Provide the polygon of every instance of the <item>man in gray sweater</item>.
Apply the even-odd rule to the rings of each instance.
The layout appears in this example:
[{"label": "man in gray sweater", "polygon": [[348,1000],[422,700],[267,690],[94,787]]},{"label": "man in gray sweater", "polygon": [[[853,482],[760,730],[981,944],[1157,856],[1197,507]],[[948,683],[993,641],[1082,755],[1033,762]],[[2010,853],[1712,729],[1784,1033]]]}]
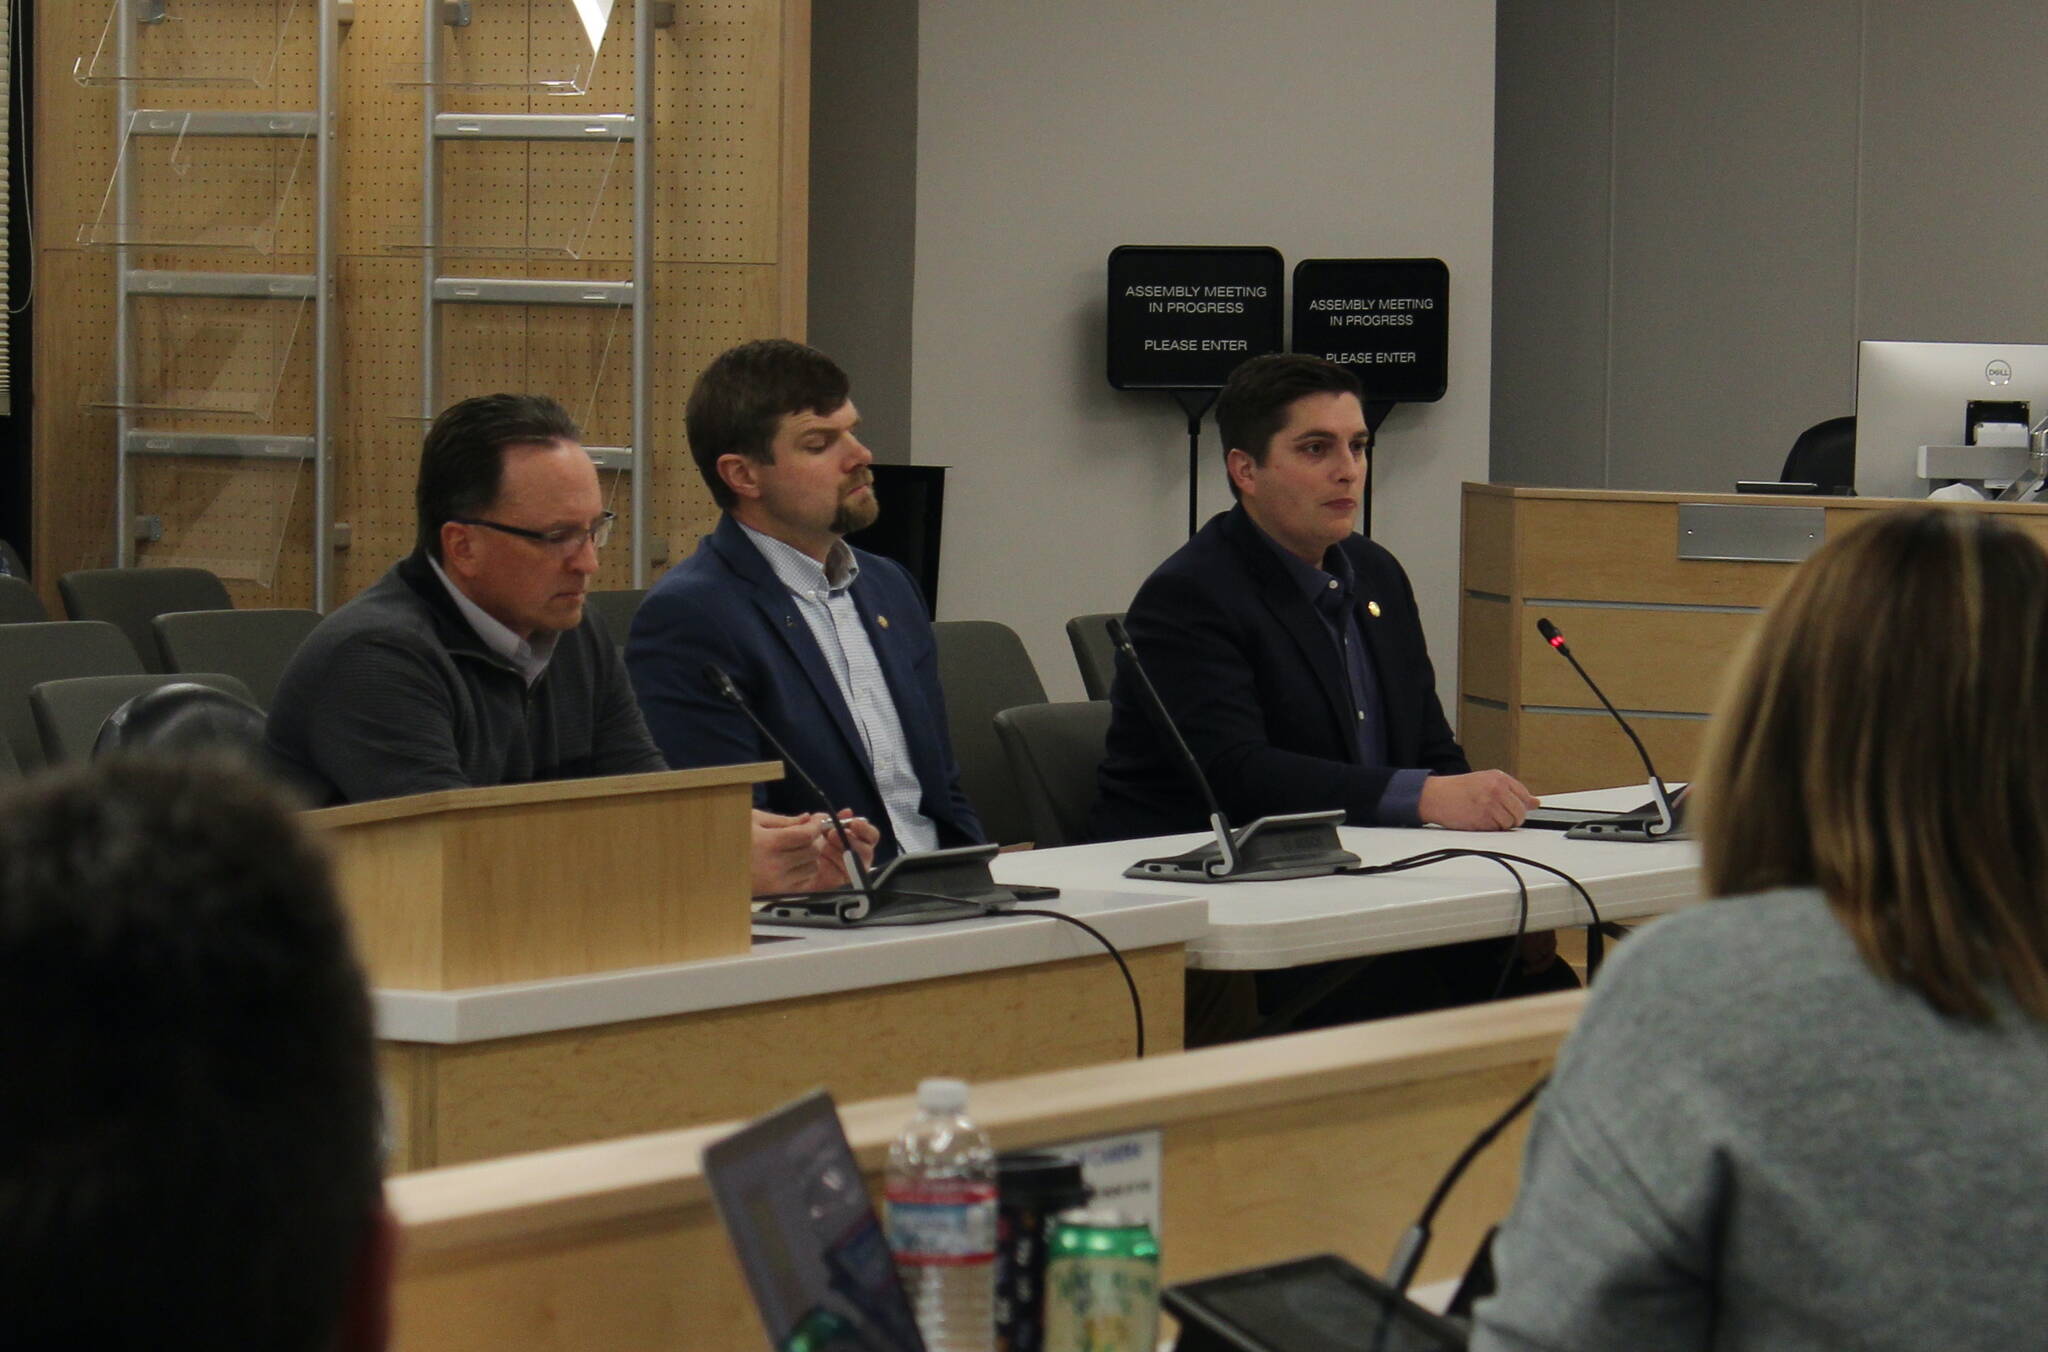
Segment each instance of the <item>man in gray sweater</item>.
[{"label": "man in gray sweater", "polygon": [[[500,394],[465,400],[438,417],[425,438],[418,482],[418,547],[364,593],[329,616],[302,645],[280,682],[269,720],[269,749],[328,804],[445,789],[664,770],[667,764],[647,732],[615,646],[583,604],[613,521],[574,422],[546,396]],[[845,881],[836,839],[821,813],[794,817],[754,813],[751,871],[756,892],[801,890]],[[856,844],[872,846],[873,828],[852,822]]]}]

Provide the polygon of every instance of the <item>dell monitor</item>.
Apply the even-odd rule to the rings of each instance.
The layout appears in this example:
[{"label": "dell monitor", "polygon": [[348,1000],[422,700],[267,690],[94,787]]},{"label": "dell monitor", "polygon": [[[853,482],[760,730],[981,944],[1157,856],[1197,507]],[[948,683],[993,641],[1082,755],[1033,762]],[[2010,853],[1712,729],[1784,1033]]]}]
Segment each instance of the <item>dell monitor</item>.
[{"label": "dell monitor", "polygon": [[[1863,497],[1922,498],[1940,484],[1918,476],[1919,447],[1974,445],[1979,441],[1969,421],[1973,402],[2003,420],[2036,421],[2048,414],[2048,344],[1876,341],[1859,342],[1856,395],[1856,492]],[[2028,412],[2021,416],[2013,405],[2024,405]]]}]

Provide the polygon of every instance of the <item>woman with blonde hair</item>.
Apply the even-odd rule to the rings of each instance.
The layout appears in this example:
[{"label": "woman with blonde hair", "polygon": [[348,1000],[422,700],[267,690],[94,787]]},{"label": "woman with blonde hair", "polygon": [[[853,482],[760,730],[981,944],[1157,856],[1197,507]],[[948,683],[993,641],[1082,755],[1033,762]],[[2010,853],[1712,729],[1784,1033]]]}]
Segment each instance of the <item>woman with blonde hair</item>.
[{"label": "woman with blonde hair", "polygon": [[1657,922],[1614,955],[1565,1049],[1530,1132],[1521,1194],[1495,1248],[1500,1294],[1479,1306],[1474,1349],[2010,1349],[2048,1344],[2048,758],[2048,553],[1985,512],[1917,508],[1884,514],[1830,541],[1798,572],[1763,622],[1714,722],[1700,793],[1705,892],[1721,899]]}]

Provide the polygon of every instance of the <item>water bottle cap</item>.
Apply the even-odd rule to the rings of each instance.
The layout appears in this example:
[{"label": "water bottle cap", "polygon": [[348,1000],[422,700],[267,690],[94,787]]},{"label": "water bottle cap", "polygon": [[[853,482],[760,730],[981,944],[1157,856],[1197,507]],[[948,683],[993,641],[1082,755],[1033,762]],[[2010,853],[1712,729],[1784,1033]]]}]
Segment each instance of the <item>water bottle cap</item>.
[{"label": "water bottle cap", "polygon": [[955,1114],[964,1111],[968,1100],[968,1086],[965,1081],[951,1078],[928,1078],[919,1083],[917,1091],[917,1104],[921,1112]]}]

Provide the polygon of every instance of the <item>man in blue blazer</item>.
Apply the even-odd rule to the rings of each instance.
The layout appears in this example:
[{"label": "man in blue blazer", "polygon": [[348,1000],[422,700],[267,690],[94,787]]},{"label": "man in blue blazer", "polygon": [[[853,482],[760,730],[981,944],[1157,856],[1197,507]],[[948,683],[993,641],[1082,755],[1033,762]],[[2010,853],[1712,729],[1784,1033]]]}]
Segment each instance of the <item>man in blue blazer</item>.
[{"label": "man in blue blazer", "polygon": [[[837,808],[851,811],[878,831],[877,862],[903,853],[980,842],[983,829],[963,793],[948,734],[930,620],[913,580],[898,563],[848,546],[843,536],[874,521],[878,510],[868,469],[874,457],[855,435],[859,419],[844,372],[824,354],[788,340],[763,340],[722,353],[699,377],[685,412],[693,458],[725,516],[692,556],[660,579],[635,615],[627,650],[628,670],[651,733],[673,768],[780,759],[741,711],[719,695],[704,672],[708,663],[722,668]],[[794,775],[756,790],[759,807],[797,814],[819,808]]]}]

